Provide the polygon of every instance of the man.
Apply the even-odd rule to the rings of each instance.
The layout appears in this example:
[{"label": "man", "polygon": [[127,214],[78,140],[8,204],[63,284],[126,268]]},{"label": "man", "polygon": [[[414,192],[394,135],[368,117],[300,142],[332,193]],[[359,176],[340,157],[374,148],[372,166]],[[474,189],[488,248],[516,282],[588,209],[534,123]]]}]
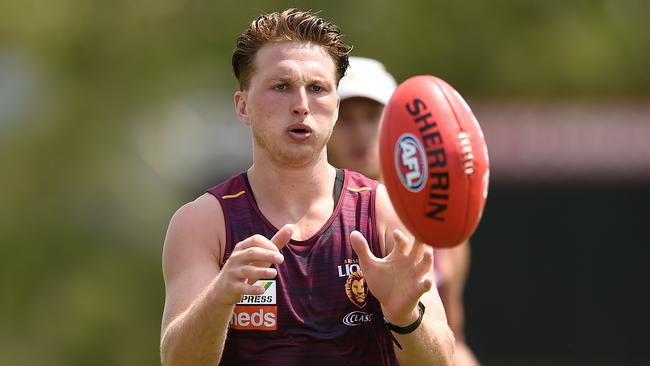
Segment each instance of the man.
[{"label": "man", "polygon": [[[350,68],[340,82],[338,90],[341,101],[338,120],[328,143],[328,159],[334,166],[346,168],[359,172],[370,178],[381,180],[378,139],[380,118],[384,108],[397,86],[395,79],[386,70],[383,64],[375,60],[361,57],[349,57]],[[469,243],[464,243],[454,248],[435,251],[436,284],[445,308],[448,320],[456,339],[456,349],[454,355],[454,366],[476,366],[478,362],[470,349],[464,341],[464,308],[462,296],[469,263]]]},{"label": "man", "polygon": [[[261,16],[239,37],[232,64],[241,88],[233,95],[237,117],[252,129],[253,141],[253,164],[245,173],[235,176],[179,209],[170,222],[163,252],[163,267],[166,295],[162,324],[161,355],[165,365],[254,365],[259,364],[304,365],[413,365],[451,364],[454,343],[437,290],[433,285],[433,253],[430,247],[411,240],[391,206],[385,188],[359,174],[335,169],[327,160],[326,145],[338,115],[339,99],[336,88],[348,65],[349,46],[342,42],[338,27],[311,13],[293,9]],[[345,291],[348,278],[362,274],[369,295],[350,301]]]}]

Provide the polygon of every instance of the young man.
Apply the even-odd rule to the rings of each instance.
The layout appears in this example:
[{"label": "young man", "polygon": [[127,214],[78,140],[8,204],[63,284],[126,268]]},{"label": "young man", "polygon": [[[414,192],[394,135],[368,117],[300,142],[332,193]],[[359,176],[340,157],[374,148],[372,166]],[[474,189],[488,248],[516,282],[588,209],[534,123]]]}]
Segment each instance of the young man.
[{"label": "young man", "polygon": [[[338,90],[341,101],[338,120],[328,143],[328,159],[334,166],[346,168],[359,172],[372,179],[381,180],[378,139],[380,118],[384,108],[397,86],[395,79],[386,70],[383,64],[375,60],[361,57],[349,57],[350,68],[340,82]],[[464,308],[462,296],[469,263],[469,243],[464,243],[455,248],[435,251],[436,284],[445,308],[450,326],[456,338],[456,349],[454,355],[454,366],[477,366],[478,362],[470,349],[464,341]]]},{"label": "young man", "polygon": [[335,169],[327,160],[326,145],[338,115],[337,84],[347,68],[350,47],[343,43],[337,27],[312,13],[290,10],[261,16],[239,37],[232,64],[241,87],[234,95],[235,110],[240,120],[251,128],[253,137],[253,165],[244,173],[230,179],[178,210],[170,222],[162,258],[166,297],[162,323],[161,356],[165,365],[268,365],[397,365],[450,365],[455,344],[437,291],[433,284],[433,250],[424,244],[412,241],[393,210],[384,187],[360,175]]}]

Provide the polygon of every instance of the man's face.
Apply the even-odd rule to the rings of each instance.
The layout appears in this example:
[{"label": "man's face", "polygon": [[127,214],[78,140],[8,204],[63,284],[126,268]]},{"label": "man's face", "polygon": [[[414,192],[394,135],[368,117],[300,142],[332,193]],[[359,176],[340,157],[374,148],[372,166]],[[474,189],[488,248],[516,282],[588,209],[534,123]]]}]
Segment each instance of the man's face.
[{"label": "man's face", "polygon": [[339,117],[328,145],[328,154],[333,165],[359,172],[370,178],[379,179],[380,171],[378,140],[379,124],[384,105],[371,99],[360,97],[355,97],[341,101]]},{"label": "man's face", "polygon": [[336,68],[334,62],[321,46],[309,43],[289,42],[271,42],[259,49],[255,57],[253,70],[248,89],[235,93],[235,101],[238,115],[240,119],[251,126],[254,139],[255,154],[261,153],[276,163],[289,168],[298,168],[303,167],[314,161],[324,154],[324,148],[330,136],[338,113],[339,99],[336,90]]}]

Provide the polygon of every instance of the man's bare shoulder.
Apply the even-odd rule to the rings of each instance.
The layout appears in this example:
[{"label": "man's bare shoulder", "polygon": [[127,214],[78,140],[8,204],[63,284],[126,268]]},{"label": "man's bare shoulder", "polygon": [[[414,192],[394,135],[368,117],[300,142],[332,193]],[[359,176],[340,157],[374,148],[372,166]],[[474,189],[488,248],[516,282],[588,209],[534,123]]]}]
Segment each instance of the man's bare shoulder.
[{"label": "man's bare shoulder", "polygon": [[394,208],[387,191],[385,185],[381,183],[377,185],[375,208],[376,212],[377,226],[379,233],[380,244],[383,254],[386,255],[391,252],[393,247],[392,232],[395,228],[401,230],[410,240],[414,239],[412,235],[404,225]]},{"label": "man's bare shoulder", "polygon": [[209,250],[214,254],[216,259],[220,259],[222,255],[222,250],[221,245],[225,238],[225,231],[223,211],[220,204],[216,198],[209,193],[205,193],[193,201],[186,203],[175,212],[170,222],[165,242],[166,247],[170,245],[184,247],[185,250],[196,250],[202,247]]},{"label": "man's bare shoulder", "polygon": [[375,205],[377,221],[380,228],[392,227],[393,228],[398,228],[401,226],[401,222],[391,202],[386,189],[385,185],[381,183],[377,185],[376,192],[376,201]]},{"label": "man's bare shoulder", "polygon": [[205,193],[193,201],[186,203],[178,209],[172,217],[170,226],[175,225],[188,226],[197,229],[206,229],[210,227],[214,228],[214,225],[223,224],[224,220],[223,213],[221,206],[217,199],[209,193]]}]

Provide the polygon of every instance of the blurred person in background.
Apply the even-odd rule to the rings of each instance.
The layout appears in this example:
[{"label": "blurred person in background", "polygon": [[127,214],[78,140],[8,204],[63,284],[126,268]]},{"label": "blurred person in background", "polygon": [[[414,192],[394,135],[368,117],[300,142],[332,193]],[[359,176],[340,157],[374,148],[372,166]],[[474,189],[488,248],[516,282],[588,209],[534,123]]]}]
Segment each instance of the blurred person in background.
[{"label": "blurred person in background", "polygon": [[292,9],[260,16],[238,39],[232,65],[241,88],[233,94],[237,117],[253,131],[253,165],[245,172],[231,178],[179,209],[170,221],[163,252],[163,269],[166,291],[160,348],[164,365],[245,365],[264,364],[293,365],[404,365],[451,365],[454,342],[438,292],[433,283],[433,248],[412,239],[399,220],[382,185],[357,173],[337,169],[328,163],[326,145],[336,121],[340,101],[336,88],[348,65],[349,46],[342,41],[338,27],[311,13]]},{"label": "blurred person in background", "polygon": [[[384,108],[397,86],[396,81],[380,62],[372,59],[360,57],[349,57],[350,67],[340,82],[338,89],[341,100],[338,119],[328,144],[328,157],[331,164],[337,167],[349,169],[361,173],[369,178],[381,181],[381,175],[379,155],[379,131],[380,119]],[[450,249],[436,249],[434,265],[438,290],[442,299],[450,326],[456,337],[456,348],[454,356],[454,366],[474,366],[479,364],[475,356],[464,340],[464,313],[463,292],[469,267],[470,247],[469,242],[465,242],[458,246]]]}]

